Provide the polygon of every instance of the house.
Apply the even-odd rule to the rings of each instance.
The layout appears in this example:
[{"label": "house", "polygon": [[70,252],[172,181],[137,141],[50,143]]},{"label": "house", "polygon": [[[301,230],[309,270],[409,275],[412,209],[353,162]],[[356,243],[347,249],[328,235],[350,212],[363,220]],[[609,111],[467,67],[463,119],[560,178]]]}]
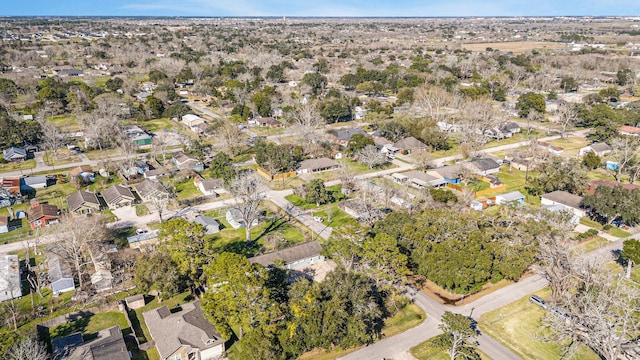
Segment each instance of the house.
[{"label": "house", "polygon": [[283,127],[283,124],[279,121],[271,117],[260,117],[256,119],[256,125],[263,127],[274,128]]},{"label": "house", "polygon": [[97,293],[99,293],[113,289],[113,276],[109,270],[101,268],[91,275],[90,279],[93,286]]},{"label": "house", "polygon": [[0,302],[11,299],[22,297],[22,287],[20,273],[19,259],[17,255],[5,255],[0,257]]},{"label": "house", "polygon": [[126,206],[130,206],[133,205],[136,199],[129,187],[121,185],[115,184],[110,187],[106,189],[102,192],[102,196],[105,201],[107,205],[110,209],[114,209]]},{"label": "house", "polygon": [[62,257],[63,253],[59,247],[60,246],[55,244],[48,247],[46,251],[46,264],[48,271],[48,277],[54,296],[58,296],[62,293],[75,290],[75,285],[71,268],[67,262]]},{"label": "house", "polygon": [[9,232],[9,217],[7,216],[0,216],[0,234]]},{"label": "house", "polygon": [[426,145],[414,137],[407,137],[395,143],[393,146],[403,152],[412,153],[410,152],[425,150],[427,149],[427,145]]},{"label": "house", "polygon": [[21,193],[31,192],[35,192],[37,190],[45,189],[48,184],[46,176],[31,176],[29,177],[24,177],[20,178],[20,189]]},{"label": "house", "polygon": [[572,194],[565,191],[556,191],[549,193],[541,195],[541,205],[562,205],[566,209],[572,211],[575,215],[579,217],[583,217],[586,215],[586,211],[581,206],[582,201],[582,197],[577,195]]},{"label": "house", "polygon": [[143,175],[145,179],[156,180],[161,177],[163,177],[167,175],[167,170],[163,168],[156,168],[154,169],[149,169],[144,172]]},{"label": "house", "polygon": [[158,238],[159,230],[154,230],[146,232],[127,237],[127,239],[130,248],[134,249],[138,249],[144,252],[149,248],[151,248],[158,243]]},{"label": "house", "polygon": [[580,149],[579,151],[579,155],[582,156],[589,152],[592,152],[600,157],[601,157],[609,153],[613,150],[608,144],[604,143],[593,143],[589,145]]},{"label": "house", "polygon": [[318,241],[311,241],[277,251],[249,258],[249,262],[260,264],[266,267],[273,264],[278,260],[283,261],[287,269],[295,270],[304,268],[324,261],[324,256],[320,254],[322,247]]},{"label": "house", "polygon": [[87,165],[83,165],[77,167],[73,169],[69,172],[69,176],[72,178],[76,178],[78,177],[82,178],[85,183],[92,182],[93,182],[95,178],[95,174],[91,167]]},{"label": "house", "polygon": [[159,182],[155,180],[146,179],[139,183],[135,187],[136,191],[143,201],[150,201],[155,198],[164,197],[168,197],[171,195],[166,188]]},{"label": "house", "polygon": [[4,150],[3,151],[3,158],[7,161],[12,162],[23,161],[27,159],[27,152],[24,148],[18,147],[10,147]]},{"label": "house", "polygon": [[520,151],[515,151],[505,155],[505,159],[508,164],[512,167],[517,169],[521,171],[525,171],[530,170],[535,167],[535,164],[533,156],[524,152]]},{"label": "house", "polygon": [[55,360],[130,360],[129,353],[120,327],[118,325],[98,331],[97,337],[85,342],[81,333],[74,333],[67,336],[54,339],[51,342],[53,352]]},{"label": "house", "polygon": [[369,136],[366,132],[359,128],[341,128],[337,130],[329,130],[327,133],[333,137],[333,141],[341,146],[347,146],[348,143],[354,135],[359,134],[365,136]]},{"label": "house", "polygon": [[218,192],[223,192],[225,191],[223,186],[225,181],[221,179],[203,179],[200,177],[194,177],[194,183],[198,190],[202,192],[206,196],[219,196]]},{"label": "house", "polygon": [[220,230],[221,225],[220,224],[217,220],[210,217],[209,216],[197,215],[192,222],[202,225],[204,229],[206,234],[211,234],[218,233]]},{"label": "house", "polygon": [[206,123],[206,121],[202,118],[196,115],[192,114],[187,114],[183,116],[182,117],[182,122],[191,130],[197,133],[201,133],[202,131],[200,125],[202,125]]},{"label": "house", "polygon": [[512,203],[514,202],[518,204],[524,204],[525,198],[525,196],[518,191],[513,191],[508,193],[495,196],[495,201],[496,205],[499,205],[507,203]]},{"label": "house", "polygon": [[172,161],[178,168],[182,170],[189,169],[196,171],[200,171],[204,170],[204,164],[196,158],[194,156],[180,152],[173,155]]},{"label": "house", "polygon": [[355,219],[360,222],[368,222],[374,220],[378,220],[382,219],[384,214],[378,209],[367,206],[358,199],[349,199],[339,203],[338,206],[341,209],[346,213]]},{"label": "house", "polygon": [[631,190],[640,189],[640,185],[626,183],[622,183],[607,179],[603,179],[599,180],[595,180],[591,182],[589,188],[587,192],[592,195],[595,193],[595,189],[600,186],[608,186],[612,187],[616,186],[620,186],[628,190]]},{"label": "house", "polygon": [[145,306],[146,304],[145,300],[144,295],[141,294],[130,296],[124,299],[128,309],[134,310]]},{"label": "house", "polygon": [[327,158],[319,158],[315,159],[310,159],[300,162],[298,167],[297,174],[314,173],[332,170],[339,168],[340,166],[337,162],[331,159]]},{"label": "house", "polygon": [[514,122],[508,122],[504,124],[499,128],[502,133],[507,137],[512,137],[513,135],[521,132],[521,127],[518,123]]},{"label": "house", "polygon": [[57,206],[49,204],[42,204],[36,201],[32,201],[30,210],[28,212],[28,220],[30,223],[32,229],[49,226],[51,224],[55,224],[59,222],[60,216],[60,211]]},{"label": "house", "polygon": [[147,133],[139,127],[134,125],[130,125],[123,128],[125,134],[130,140],[133,144],[141,148],[147,148],[151,145],[152,141],[152,137]]},{"label": "house", "polygon": [[[241,211],[237,208],[232,208],[226,211],[225,217],[227,221],[234,229],[245,228],[246,224],[243,218]],[[258,219],[255,219],[252,224],[252,226],[258,225],[259,221]]]},{"label": "house", "polygon": [[462,165],[466,167],[473,172],[478,175],[485,176],[498,173],[500,170],[501,165],[492,158],[475,158],[470,161],[461,163]]},{"label": "house", "polygon": [[566,212],[568,211],[572,216],[570,220],[572,224],[576,225],[580,222],[580,217],[574,214],[572,210],[567,210],[563,205],[559,205],[557,204],[555,205],[545,205],[540,207],[539,210],[542,212],[559,213]]},{"label": "house", "polygon": [[467,126],[464,124],[459,124],[449,123],[442,121],[440,121],[436,123],[436,124],[441,131],[446,132],[462,132]]},{"label": "house", "polygon": [[640,134],[640,127],[636,127],[624,125],[625,126],[621,126],[618,131],[621,135],[634,136],[639,136]]},{"label": "house", "polygon": [[182,305],[179,311],[171,311],[165,306],[145,312],[142,315],[162,360],[190,359],[209,360],[216,359],[222,355],[225,349],[224,341],[213,325],[205,318],[199,301]]},{"label": "house", "polygon": [[72,212],[80,214],[88,214],[92,212],[101,210],[101,205],[95,193],[80,190],[65,198],[69,209]]},{"label": "house", "polygon": [[21,184],[20,178],[8,177],[2,177],[4,178],[0,178],[0,188],[1,188],[7,191],[8,193],[18,195],[20,194],[20,182]]},{"label": "house", "polygon": [[413,186],[419,188],[443,187],[445,183],[445,180],[441,178],[433,176],[425,172],[419,171],[411,171],[403,173],[396,173],[392,174],[392,178],[397,182],[402,183]]},{"label": "house", "polygon": [[460,175],[462,171],[462,165],[458,164],[454,165],[449,165],[439,168],[427,171],[427,173],[435,177],[444,179],[445,183],[456,184],[461,182]]}]

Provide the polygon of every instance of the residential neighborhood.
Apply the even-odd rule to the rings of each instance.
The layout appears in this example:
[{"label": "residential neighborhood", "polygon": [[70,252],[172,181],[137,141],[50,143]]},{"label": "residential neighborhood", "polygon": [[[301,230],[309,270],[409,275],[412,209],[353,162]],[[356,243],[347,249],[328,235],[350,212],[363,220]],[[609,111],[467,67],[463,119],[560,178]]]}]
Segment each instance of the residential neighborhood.
[{"label": "residential neighborhood", "polygon": [[640,18],[632,16],[415,17],[177,17],[37,17],[7,16],[2,19],[0,68],[0,354],[9,359],[153,359],[174,360],[303,359],[406,360],[439,359],[640,359],[639,266],[640,250]]}]

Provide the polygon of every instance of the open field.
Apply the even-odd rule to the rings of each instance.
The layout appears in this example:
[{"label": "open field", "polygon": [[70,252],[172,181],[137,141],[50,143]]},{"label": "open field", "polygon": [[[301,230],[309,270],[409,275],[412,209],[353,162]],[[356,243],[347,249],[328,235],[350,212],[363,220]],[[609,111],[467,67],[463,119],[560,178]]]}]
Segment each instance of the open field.
[{"label": "open field", "polygon": [[[561,344],[541,341],[540,335],[544,335],[544,330],[541,326],[541,321],[545,313],[545,310],[529,301],[527,295],[521,299],[485,314],[479,320],[480,330],[497,340],[520,356],[524,359],[545,359],[549,360],[560,359],[562,354]],[[590,349],[581,345],[575,358],[583,360],[596,360],[600,358]],[[544,298],[548,297],[551,292],[547,289],[535,293]]]},{"label": "open field", "polygon": [[502,42],[480,43],[476,43],[462,44],[461,47],[468,50],[479,52],[484,52],[487,48],[491,48],[495,50],[517,53],[522,53],[536,49],[561,49],[566,48],[566,45],[560,43],[552,42],[528,41],[513,41],[511,42]]}]

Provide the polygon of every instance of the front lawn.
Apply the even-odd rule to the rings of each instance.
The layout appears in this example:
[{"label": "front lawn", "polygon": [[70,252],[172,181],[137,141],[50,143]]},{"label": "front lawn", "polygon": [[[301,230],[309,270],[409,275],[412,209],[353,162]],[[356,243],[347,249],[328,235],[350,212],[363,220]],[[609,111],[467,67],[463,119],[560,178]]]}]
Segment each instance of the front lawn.
[{"label": "front lawn", "polygon": [[80,126],[77,118],[73,116],[66,115],[63,115],[50,118],[47,120],[58,128],[62,132],[68,132],[80,130]]},{"label": "front lawn", "polygon": [[18,171],[22,171],[26,174],[29,172],[25,171],[36,167],[36,163],[35,159],[27,159],[29,160],[14,162],[10,162],[0,163],[0,173]]},{"label": "front lawn", "polygon": [[118,325],[121,329],[124,336],[132,332],[123,313],[115,311],[111,311],[109,312],[100,313],[87,317],[83,318],[49,329],[50,338],[53,339],[59,337],[66,336],[80,331],[85,341],[93,339],[97,337],[99,331]]},{"label": "front lawn", "polygon": [[186,179],[183,181],[174,183],[175,189],[177,196],[178,200],[190,199],[202,196],[205,196],[197,188],[194,184],[192,179]]},{"label": "front lawn", "polygon": [[[432,339],[430,339],[410,349],[410,353],[419,360],[450,360],[450,358],[446,351],[431,346]],[[478,350],[477,350],[482,360],[490,360],[490,357]]]},{"label": "front lawn", "polygon": [[44,164],[51,166],[56,166],[73,163],[79,162],[82,160],[73,152],[65,148],[59,148],[55,154],[52,150],[47,150],[44,155]]},{"label": "front lawn", "polygon": [[[538,336],[543,334],[541,323],[545,310],[538,306],[533,304],[528,299],[528,295],[514,302],[485,314],[479,320],[479,329],[500,342],[524,359],[561,359],[562,351],[560,344],[542,341]],[[592,350],[584,346],[580,346],[575,358],[583,360],[598,360],[599,358]],[[551,296],[548,288],[535,293],[544,298]]]}]

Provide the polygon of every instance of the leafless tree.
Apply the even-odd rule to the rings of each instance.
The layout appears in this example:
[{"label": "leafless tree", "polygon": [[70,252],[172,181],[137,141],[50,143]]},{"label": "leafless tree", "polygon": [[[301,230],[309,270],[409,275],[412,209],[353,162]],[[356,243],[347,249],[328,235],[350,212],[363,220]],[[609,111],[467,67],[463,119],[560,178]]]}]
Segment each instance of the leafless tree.
[{"label": "leafless tree", "polygon": [[618,166],[616,170],[614,170],[614,176],[616,181],[620,181],[622,174],[626,170],[628,165],[633,164],[638,155],[638,150],[640,147],[640,138],[636,137],[620,137],[613,140],[612,139],[611,146],[613,150],[609,157],[611,159],[617,162]]},{"label": "leafless tree", "polygon": [[633,357],[632,353],[625,354],[626,350],[638,347],[635,338],[640,328],[640,305],[635,301],[640,295],[639,289],[628,281],[617,277],[603,268],[604,264],[599,261],[584,260],[575,270],[572,275],[574,286],[565,302],[559,306],[561,311],[547,315],[544,321],[544,325],[551,330],[551,336],[547,339],[558,343],[567,344],[564,350],[566,355],[575,353],[576,346],[581,343],[591,348],[603,358],[609,360]]},{"label": "leafless tree", "polygon": [[254,223],[260,217],[259,210],[263,201],[265,200],[267,192],[267,187],[262,178],[255,173],[241,173],[232,184],[230,190],[236,201],[236,207],[239,211],[242,219],[245,225],[245,239],[248,246],[251,242],[251,229]]},{"label": "leafless tree", "polygon": [[349,195],[356,190],[355,174],[351,168],[348,164],[343,164],[338,170],[338,176],[341,183],[342,188],[345,195]]},{"label": "leafless tree", "polygon": [[59,241],[54,248],[57,254],[68,261],[73,265],[78,277],[78,283],[81,289],[84,283],[83,276],[83,268],[86,264],[87,254],[91,259],[92,253],[91,248],[99,243],[103,240],[106,233],[106,229],[104,221],[102,217],[98,215],[86,216],[82,215],[70,214],[63,217],[60,224],[56,228],[57,231],[55,235],[58,237]]},{"label": "leafless tree", "polygon": [[356,156],[359,162],[366,164],[370,169],[384,164],[388,162],[388,158],[387,158],[386,154],[382,153],[376,149],[376,147],[372,145],[368,145],[363,148],[357,151]]},{"label": "leafless tree", "polygon": [[559,122],[562,127],[561,134],[560,134],[563,139],[566,135],[567,129],[573,125],[577,119],[578,113],[577,109],[575,105],[568,103],[564,102],[559,105],[558,112],[558,118]]},{"label": "leafless tree", "polygon": [[326,123],[320,115],[316,106],[315,103],[309,102],[307,104],[301,105],[294,111],[291,114],[290,122],[292,122],[292,126],[290,128],[291,133],[294,134],[302,140],[306,144],[310,144],[315,142],[318,140],[317,133],[318,129]]},{"label": "leafless tree", "polygon": [[163,215],[165,212],[170,201],[169,196],[159,195],[155,196],[153,196],[150,201],[151,208],[152,211],[156,211],[158,213],[160,224],[164,221]]},{"label": "leafless tree", "polygon": [[421,107],[426,110],[429,117],[436,121],[440,121],[446,114],[446,108],[451,107],[455,107],[458,100],[445,90],[438,86],[426,85],[417,90],[415,97],[417,104]]},{"label": "leafless tree", "polygon": [[[13,272],[9,271],[3,272],[0,273],[0,292],[2,292],[9,295],[9,301],[3,304],[6,310],[11,314],[11,318],[13,323],[14,330],[18,330],[17,321],[17,317],[19,309],[16,306],[14,298],[18,296],[15,289],[19,289],[21,285],[19,277],[17,278],[13,276]],[[8,266],[12,266],[10,263]]]},{"label": "leafless tree", "polygon": [[13,345],[5,355],[7,360],[46,360],[50,359],[50,355],[48,353],[44,344],[33,337],[28,337]]},{"label": "leafless tree", "polygon": [[64,135],[52,122],[41,119],[40,123],[42,131],[42,142],[46,149],[53,151],[54,157],[58,160],[58,149],[64,145],[65,139]]},{"label": "leafless tree", "polygon": [[242,137],[242,133],[240,129],[235,125],[229,122],[225,122],[216,128],[214,132],[216,136],[219,145],[221,146],[233,156],[237,155],[240,148],[240,141]]},{"label": "leafless tree", "polygon": [[554,302],[562,303],[566,302],[570,294],[573,284],[573,275],[575,271],[575,257],[560,234],[555,233],[553,234],[543,234],[538,237],[538,254],[537,258],[539,264],[538,271],[549,283],[551,289]]}]

